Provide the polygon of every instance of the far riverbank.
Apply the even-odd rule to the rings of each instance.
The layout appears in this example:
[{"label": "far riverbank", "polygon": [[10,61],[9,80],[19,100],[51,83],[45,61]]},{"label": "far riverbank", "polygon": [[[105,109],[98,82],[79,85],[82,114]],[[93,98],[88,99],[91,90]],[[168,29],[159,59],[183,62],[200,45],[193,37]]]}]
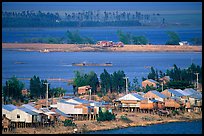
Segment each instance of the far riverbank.
[{"label": "far riverbank", "polygon": [[45,49],[49,51],[47,52],[94,52],[92,51],[99,52],[202,52],[202,46],[195,46],[197,45],[192,46],[188,46],[172,45],[126,45],[123,47],[103,47],[95,45],[85,44],[34,44],[28,43],[30,44],[20,43],[2,43],[2,48],[4,49],[8,49],[20,51],[44,51]]}]

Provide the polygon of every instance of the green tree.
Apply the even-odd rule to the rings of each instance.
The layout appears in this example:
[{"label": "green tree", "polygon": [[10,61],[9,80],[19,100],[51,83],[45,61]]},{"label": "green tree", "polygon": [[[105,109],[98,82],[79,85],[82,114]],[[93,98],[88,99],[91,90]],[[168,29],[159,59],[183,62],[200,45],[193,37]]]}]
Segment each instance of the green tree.
[{"label": "green tree", "polygon": [[112,86],[111,84],[112,88],[111,87],[113,93],[114,92],[120,93],[124,91],[125,91],[125,78],[124,80],[125,75],[124,71],[118,70],[116,73],[116,71],[112,74],[111,75],[111,80]]},{"label": "green tree", "polygon": [[41,94],[41,82],[39,77],[34,75],[30,80],[30,93],[31,97],[35,98],[39,98]]},{"label": "green tree", "polygon": [[64,95],[66,91],[67,90],[65,90],[61,87],[56,87],[58,88],[54,88],[50,89],[49,93],[49,97],[59,97]]},{"label": "green tree", "polygon": [[10,99],[11,101],[12,99],[16,100],[20,100],[20,99],[22,96],[21,92],[24,87],[24,83],[18,80],[16,76],[12,76],[14,77],[10,77],[12,78],[6,81],[6,86],[3,86],[3,92],[4,98],[5,98],[8,103]]},{"label": "green tree", "polygon": [[104,69],[104,72],[100,74],[101,85],[101,89],[104,95],[110,90],[111,90],[111,83],[112,85],[111,80],[111,75],[106,71],[108,70]]},{"label": "green tree", "polygon": [[125,44],[131,44],[131,39],[132,39],[130,34],[128,33],[126,34],[121,31],[122,30],[118,30],[117,33],[119,41],[123,42]]},{"label": "green tree", "polygon": [[111,113],[107,110],[103,113],[100,109],[99,112],[99,116],[97,117],[97,121],[108,121],[115,120],[115,115]]},{"label": "green tree", "polygon": [[82,73],[84,72],[77,71],[73,71],[75,72],[75,76],[73,82],[73,86],[75,91],[76,91],[78,87],[82,86],[89,85],[92,87],[92,92],[95,93],[96,93],[97,89],[97,88],[99,84],[98,78],[96,73],[92,71],[90,73],[86,74]]},{"label": "green tree", "polygon": [[148,44],[148,39],[147,41],[146,37],[142,36],[132,36],[132,38],[133,44],[140,45],[144,45]]},{"label": "green tree", "polygon": [[167,36],[168,34],[169,39],[166,43],[166,45],[179,45],[180,39],[177,33],[171,31],[167,31]]}]

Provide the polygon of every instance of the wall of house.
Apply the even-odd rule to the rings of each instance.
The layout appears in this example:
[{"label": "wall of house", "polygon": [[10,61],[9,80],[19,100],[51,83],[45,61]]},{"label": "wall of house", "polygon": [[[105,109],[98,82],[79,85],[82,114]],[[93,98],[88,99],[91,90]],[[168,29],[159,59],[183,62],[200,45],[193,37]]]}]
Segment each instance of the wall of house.
[{"label": "wall of house", "polygon": [[159,97],[153,93],[149,91],[150,92],[148,92],[142,96],[146,98],[152,98],[150,99],[154,98],[155,100],[162,101],[163,103],[164,99]]},{"label": "wall of house", "polygon": [[75,105],[63,103],[58,102],[57,105],[57,109],[58,109],[66,114],[82,114],[82,108],[74,108]]},{"label": "wall of house", "polygon": [[164,92],[160,92],[169,98],[171,97],[171,93],[167,90],[162,91]]},{"label": "wall of house", "polygon": [[174,100],[170,99],[168,100],[166,100],[165,103],[165,107],[170,107],[179,108],[180,106],[181,105]]},{"label": "wall of house", "polygon": [[[32,123],[32,115],[29,114],[21,110],[17,109],[16,109],[12,111],[11,114],[12,118],[11,116],[11,121],[17,122],[21,122]],[[17,115],[20,115],[20,118],[17,118]]]},{"label": "wall of house", "polygon": [[153,87],[156,87],[156,84],[151,82],[145,81],[142,82],[142,87],[145,87],[145,89],[148,84],[150,86],[153,85]]},{"label": "wall of house", "polygon": [[2,110],[2,117],[4,113],[8,119],[11,119],[11,112],[7,110],[3,109]]}]

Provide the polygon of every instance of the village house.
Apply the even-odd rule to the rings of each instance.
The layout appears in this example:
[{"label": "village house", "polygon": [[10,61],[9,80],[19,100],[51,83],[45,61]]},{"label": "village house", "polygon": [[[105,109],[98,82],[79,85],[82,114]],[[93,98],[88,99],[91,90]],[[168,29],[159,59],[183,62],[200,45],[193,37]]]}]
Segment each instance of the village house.
[{"label": "village house", "polygon": [[5,117],[11,120],[11,112],[16,109],[19,108],[12,104],[8,104],[6,105],[2,105],[2,117]]},{"label": "village house", "polygon": [[58,109],[68,115],[71,115],[74,119],[79,120],[84,120],[88,119],[93,120],[91,119],[95,120],[97,115],[98,115],[99,111],[99,107],[93,106],[90,105],[89,101],[77,98],[70,98],[72,99],[65,100],[61,99],[63,100],[58,101],[57,105],[57,109]]},{"label": "village house", "polygon": [[168,97],[166,98],[173,98],[171,97],[176,98],[181,98],[183,95],[184,97],[184,95],[173,89],[167,89],[161,92],[161,93],[165,95],[166,96]]},{"label": "village house", "polygon": [[84,86],[78,87],[78,93],[79,95],[84,94],[89,94],[89,92],[91,88],[88,84],[87,86]]},{"label": "village house", "polygon": [[155,113],[158,108],[158,101],[157,100],[153,100],[145,99],[141,101],[140,104],[140,108],[139,106],[140,112]]},{"label": "village house", "polygon": [[165,109],[170,110],[177,110],[179,109],[184,105],[180,102],[181,101],[175,98],[168,98],[170,99],[166,99],[165,102]]},{"label": "village house", "polygon": [[153,100],[157,100],[163,102],[164,102],[167,97],[163,94],[155,90],[151,90],[153,91],[149,91],[145,94],[142,96],[150,100],[155,99]]},{"label": "village house", "polygon": [[142,87],[146,88],[147,84],[148,86],[152,86],[156,88],[157,88],[157,85],[160,84],[156,81],[152,79],[146,79],[148,80],[144,80],[142,83]]},{"label": "village house", "polygon": [[23,89],[21,92],[22,95],[24,96],[28,95],[29,91],[27,89]]},{"label": "village house", "polygon": [[166,83],[170,82],[170,77],[169,76],[165,76],[161,78],[159,78],[159,81],[164,84],[168,84]]},{"label": "village house", "polygon": [[19,108],[15,109],[11,112],[11,123],[13,123],[14,127],[18,127],[16,128],[23,127],[27,127],[34,126],[40,122],[41,120],[39,113],[33,111],[24,107],[17,107]]},{"label": "village house", "polygon": [[141,100],[142,100],[146,99],[144,98],[140,95],[136,93],[131,93],[127,94],[119,98],[118,100],[120,103],[120,105],[116,105],[120,107],[118,108],[121,109],[123,111],[131,111],[129,112],[139,111],[140,104]]},{"label": "village house", "polygon": [[2,117],[2,127],[4,132],[8,130],[10,128],[11,120],[6,117]]},{"label": "village house", "polygon": [[187,89],[182,90],[190,95],[188,95],[190,103],[193,107],[193,110],[197,112],[201,111],[202,109],[202,93],[195,90],[191,88],[185,88]]}]

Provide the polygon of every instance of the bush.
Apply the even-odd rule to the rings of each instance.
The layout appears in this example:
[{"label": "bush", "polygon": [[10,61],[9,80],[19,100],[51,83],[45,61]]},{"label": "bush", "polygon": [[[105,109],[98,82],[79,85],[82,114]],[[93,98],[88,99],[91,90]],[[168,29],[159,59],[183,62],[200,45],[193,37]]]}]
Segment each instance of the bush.
[{"label": "bush", "polygon": [[67,118],[64,122],[64,126],[76,126],[76,124],[71,120],[67,120]]},{"label": "bush", "polygon": [[172,112],[173,116],[178,115],[179,115],[179,112],[177,110],[173,110]]},{"label": "bush", "polygon": [[134,122],[128,118],[124,115],[123,115],[119,118],[123,121],[129,123]]},{"label": "bush", "polygon": [[109,112],[108,110],[105,112],[103,113],[100,109],[99,114],[98,118],[97,116],[97,121],[108,121],[115,120],[115,115]]}]

